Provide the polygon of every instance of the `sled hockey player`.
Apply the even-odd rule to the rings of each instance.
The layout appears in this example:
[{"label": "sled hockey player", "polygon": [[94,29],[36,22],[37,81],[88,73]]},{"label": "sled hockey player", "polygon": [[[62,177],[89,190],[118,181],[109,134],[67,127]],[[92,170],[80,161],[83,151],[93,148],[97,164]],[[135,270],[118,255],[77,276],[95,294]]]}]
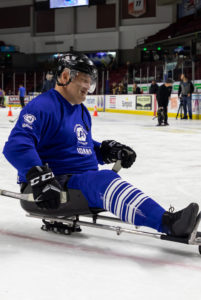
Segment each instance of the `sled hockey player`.
[{"label": "sled hockey player", "polygon": [[182,210],[174,213],[167,211],[155,201],[133,185],[122,179],[118,174],[111,170],[98,170],[98,164],[109,164],[121,160],[122,168],[130,168],[136,159],[136,152],[129,147],[113,140],[105,140],[100,143],[94,140],[91,133],[91,117],[83,103],[88,93],[94,92],[97,75],[97,70],[92,61],[86,55],[76,52],[70,52],[59,57],[57,65],[57,80],[55,88],[48,91],[38,96],[26,105],[21,112],[19,118],[6,143],[3,152],[8,161],[18,170],[18,176],[22,194],[26,186],[31,187],[35,201],[35,205],[39,207],[43,213],[48,210],[57,211],[61,205],[60,200],[61,190],[74,189],[80,190],[86,199],[90,208],[99,208],[109,211],[125,222],[138,226],[146,226],[168,235],[179,237],[185,237],[190,235],[194,228],[198,211],[198,204],[192,203]]},{"label": "sled hockey player", "polygon": [[171,94],[173,81],[171,80],[173,79],[168,78],[163,85],[160,86],[157,92],[158,111],[158,122],[157,126],[162,126],[160,125],[168,126],[168,108],[169,98]]}]

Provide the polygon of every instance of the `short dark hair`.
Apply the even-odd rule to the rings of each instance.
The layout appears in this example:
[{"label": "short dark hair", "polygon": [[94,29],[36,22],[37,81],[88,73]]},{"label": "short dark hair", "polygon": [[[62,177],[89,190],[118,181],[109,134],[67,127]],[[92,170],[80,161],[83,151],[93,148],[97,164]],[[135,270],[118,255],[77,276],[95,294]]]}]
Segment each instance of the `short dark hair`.
[{"label": "short dark hair", "polygon": [[167,78],[165,82],[166,83],[171,83],[172,85],[173,81],[171,78]]}]

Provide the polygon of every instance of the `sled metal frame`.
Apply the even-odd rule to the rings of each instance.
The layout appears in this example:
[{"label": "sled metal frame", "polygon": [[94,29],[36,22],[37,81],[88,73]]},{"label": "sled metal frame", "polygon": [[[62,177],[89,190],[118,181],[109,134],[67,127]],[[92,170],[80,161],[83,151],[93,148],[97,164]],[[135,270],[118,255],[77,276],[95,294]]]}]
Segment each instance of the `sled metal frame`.
[{"label": "sled metal frame", "polygon": [[[74,215],[70,217],[55,217],[47,216],[44,214],[39,215],[30,213],[26,215],[26,216],[43,220],[52,223],[56,222],[57,223],[61,223],[68,226],[70,230],[72,228],[71,232],[74,232],[74,228],[77,226],[82,226],[101,229],[116,232],[117,236],[123,233],[127,233],[132,234],[164,240],[172,242],[187,244],[192,245],[197,245],[199,253],[201,254],[201,232],[198,231],[198,228],[201,221],[201,211],[197,217],[196,224],[194,229],[190,236],[182,238],[183,237],[176,237],[158,233],[142,231],[135,226],[135,229],[131,229],[125,228],[118,226],[103,224],[97,224],[97,220],[107,221],[116,223],[125,224],[124,222],[117,218],[99,215],[99,213],[95,213],[83,215],[82,214],[78,215]],[[0,195],[1,195],[17,199],[21,199],[29,201],[33,201],[32,199],[28,199],[26,195],[5,190],[0,190]],[[91,219],[91,221],[81,221],[79,218],[81,217],[87,219]]]},{"label": "sled metal frame", "polygon": [[[124,224],[124,222],[117,218],[98,215],[100,214],[83,215],[68,217],[52,217],[43,215],[27,214],[27,217],[40,219],[44,221],[48,221],[51,223],[57,222],[65,224],[69,226],[69,227],[73,227],[77,225],[82,226],[101,229],[116,232],[117,236],[123,233],[127,233],[132,234],[159,239],[174,242],[192,245],[197,245],[199,253],[201,254],[201,232],[198,231],[198,227],[200,223],[201,219],[201,211],[197,217],[195,228],[189,237],[177,237],[171,236],[164,234],[148,232],[137,229],[138,227],[135,227],[136,229],[130,229],[119,226],[110,225],[106,224],[97,224],[97,220],[113,222]],[[91,221],[80,221],[79,217],[86,219],[91,219]]]},{"label": "sled metal frame", "polygon": [[[190,236],[186,237],[176,237],[164,234],[152,232],[143,231],[139,229],[139,227],[133,225],[135,229],[130,229],[119,226],[110,225],[104,224],[97,224],[97,220],[112,222],[123,224],[126,224],[118,218],[100,215],[100,212],[93,212],[90,214],[81,214],[77,215],[75,214],[69,217],[61,216],[55,217],[47,216],[41,212],[41,214],[37,214],[29,213],[26,216],[33,218],[41,219],[44,222],[48,222],[51,224],[62,224],[67,225],[68,228],[71,229],[69,234],[76,232],[76,226],[82,226],[101,229],[116,232],[117,235],[124,233],[134,234],[137,235],[159,239],[173,242],[186,244],[193,245],[197,245],[199,253],[201,254],[201,232],[198,231],[198,228],[201,221],[201,212],[197,215],[196,224],[193,231]],[[0,195],[13,198],[15,199],[28,201],[35,202],[32,195],[18,193],[0,189]],[[117,173],[118,173],[121,168],[121,161],[118,160],[114,165],[112,170]],[[80,217],[88,220],[89,221],[82,221],[79,219]],[[92,219],[90,221],[87,219]]]},{"label": "sled metal frame", "polygon": [[[164,240],[173,242],[186,244],[193,245],[197,245],[199,253],[201,254],[201,232],[198,231],[198,228],[201,221],[201,211],[197,217],[196,224],[194,229],[190,236],[182,238],[183,237],[176,237],[158,233],[148,232],[137,229],[138,227],[135,226],[135,229],[131,229],[125,228],[118,226],[103,224],[97,224],[97,220],[107,221],[116,223],[125,224],[126,223],[117,218],[99,215],[99,213],[94,213],[83,215],[82,214],[78,215],[74,215],[70,217],[55,217],[47,216],[41,213],[40,215],[36,214],[31,214],[33,213],[26,214],[26,216],[43,220],[47,221],[51,223],[57,222],[60,223],[65,224],[73,229],[76,225],[81,226],[96,228],[116,232],[117,236],[123,233],[127,233],[132,234]],[[30,199],[29,195],[18,193],[0,189],[0,195],[16,199],[30,201],[35,201],[32,199]],[[91,221],[81,221],[79,218],[81,217],[87,219],[91,218]]]}]

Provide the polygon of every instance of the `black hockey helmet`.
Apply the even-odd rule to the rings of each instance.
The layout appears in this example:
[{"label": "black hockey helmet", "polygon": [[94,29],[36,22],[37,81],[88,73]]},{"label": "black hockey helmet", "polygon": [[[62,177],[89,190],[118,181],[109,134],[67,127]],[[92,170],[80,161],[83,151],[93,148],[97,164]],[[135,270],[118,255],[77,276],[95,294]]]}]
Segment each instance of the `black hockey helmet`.
[{"label": "black hockey helmet", "polygon": [[74,79],[78,72],[81,72],[87,74],[91,77],[91,86],[89,92],[92,93],[95,89],[96,85],[97,73],[97,69],[91,60],[85,55],[79,52],[73,51],[74,52],[69,52],[65,54],[59,56],[57,62],[57,84],[59,85],[63,85],[58,80],[58,78],[66,67],[68,69],[70,70],[70,80],[66,85],[68,84]]}]

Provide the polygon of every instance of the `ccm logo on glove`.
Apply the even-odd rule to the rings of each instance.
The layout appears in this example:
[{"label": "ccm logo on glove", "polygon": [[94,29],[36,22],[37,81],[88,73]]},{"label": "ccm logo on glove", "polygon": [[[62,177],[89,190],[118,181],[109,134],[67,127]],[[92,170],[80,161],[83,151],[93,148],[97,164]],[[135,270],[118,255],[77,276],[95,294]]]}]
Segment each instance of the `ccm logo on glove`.
[{"label": "ccm logo on glove", "polygon": [[37,206],[44,209],[58,209],[60,205],[60,197],[61,187],[60,185],[55,178],[53,173],[51,169],[47,166],[36,166],[31,168],[28,172],[26,176],[27,180],[29,183],[31,185],[34,199]]},{"label": "ccm logo on glove", "polygon": [[41,177],[39,176],[31,180],[30,181],[31,186],[33,186],[39,183],[40,179],[41,181],[45,181],[49,179],[54,177],[54,174],[51,172],[46,174],[41,175]]}]

